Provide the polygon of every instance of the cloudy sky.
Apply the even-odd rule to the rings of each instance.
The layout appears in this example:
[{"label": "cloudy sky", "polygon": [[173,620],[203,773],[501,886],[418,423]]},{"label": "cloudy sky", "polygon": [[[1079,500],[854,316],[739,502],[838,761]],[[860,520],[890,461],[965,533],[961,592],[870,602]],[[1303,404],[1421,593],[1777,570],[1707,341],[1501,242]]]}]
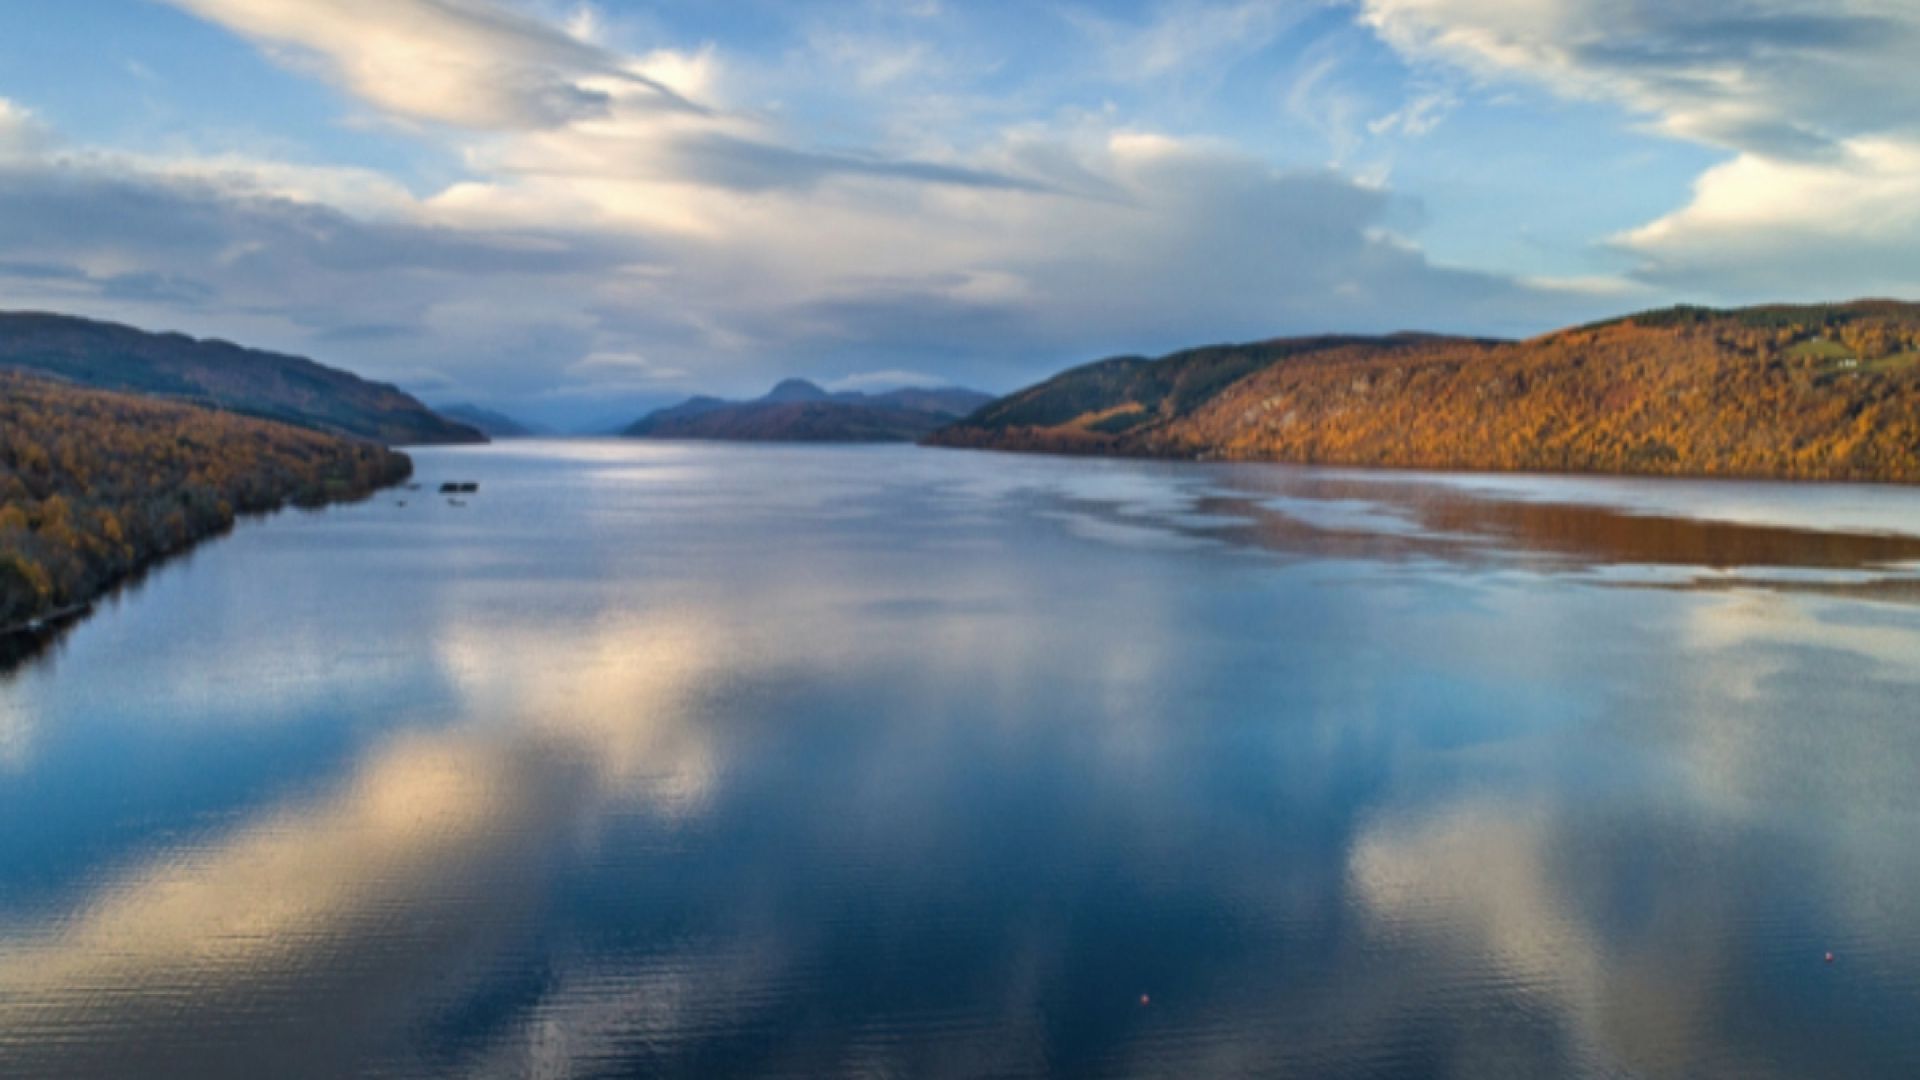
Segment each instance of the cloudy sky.
[{"label": "cloudy sky", "polygon": [[1915,0],[1180,0],[1103,3],[1038,0],[64,0],[0,5],[0,307],[64,310],[285,349],[396,382],[434,401],[474,400],[554,422],[605,420],[697,390],[749,394],[787,373],[860,388],[948,380],[1002,391],[1096,356],[1298,332],[1413,328],[1518,335],[1593,316],[1670,303],[1920,295],[1920,9]]}]

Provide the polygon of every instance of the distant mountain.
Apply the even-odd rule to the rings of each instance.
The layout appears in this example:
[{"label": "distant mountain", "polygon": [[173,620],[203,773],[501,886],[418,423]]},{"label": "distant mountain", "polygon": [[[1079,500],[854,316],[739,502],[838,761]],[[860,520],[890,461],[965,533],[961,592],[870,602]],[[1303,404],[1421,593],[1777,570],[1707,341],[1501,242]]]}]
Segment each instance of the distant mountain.
[{"label": "distant mountain", "polygon": [[528,438],[551,433],[549,429],[537,425],[524,423],[497,411],[469,403],[458,403],[434,407],[438,414],[478,430],[490,438]]},{"label": "distant mountain", "polygon": [[803,379],[784,379],[765,396],[749,401],[730,401],[702,395],[650,414],[626,428],[624,435],[649,438],[808,442],[884,442],[917,440],[994,399],[990,395],[958,388],[906,389],[871,395],[853,391],[833,393]]},{"label": "distant mountain", "polygon": [[775,385],[769,393],[759,400],[765,403],[786,403],[829,400],[833,396],[817,385],[805,379],[788,378]]},{"label": "distant mountain", "polygon": [[713,397],[700,395],[688,399],[680,404],[654,411],[639,421],[621,428],[620,434],[645,434],[636,430],[642,425],[658,425],[681,424],[712,413],[743,407],[744,403],[736,403]]},{"label": "distant mountain", "polygon": [[248,349],[219,340],[198,340],[178,333],[151,333],[121,325],[66,316],[37,313],[0,313],[0,369],[51,375],[78,385],[160,396],[389,444],[485,442],[485,436],[477,429],[442,418],[413,397],[388,384],[378,383],[302,358]]},{"label": "distant mountain", "polygon": [[1382,337],[1314,337],[1199,348],[1159,358],[1117,357],[1076,368],[995,402],[929,437],[930,444],[1031,451],[1457,469],[1636,473],[1920,482],[1920,304],[1865,301],[1840,305],[1769,306],[1730,311],[1685,307],[1649,312],[1515,342],[1405,334]]}]

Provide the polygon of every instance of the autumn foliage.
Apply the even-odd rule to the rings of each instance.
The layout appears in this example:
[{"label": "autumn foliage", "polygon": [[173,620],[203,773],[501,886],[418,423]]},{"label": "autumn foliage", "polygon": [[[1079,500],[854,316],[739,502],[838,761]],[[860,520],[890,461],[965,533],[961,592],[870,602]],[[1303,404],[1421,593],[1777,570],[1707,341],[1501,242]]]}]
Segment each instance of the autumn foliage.
[{"label": "autumn foliage", "polygon": [[1014,449],[1461,469],[1594,472],[1920,482],[1920,306],[1868,301],[1844,306],[1767,307],[1728,312],[1680,307],[1511,343],[1422,336],[1302,339],[1196,350],[1153,361],[1122,359],[1077,369],[995,404],[933,437],[938,444]]},{"label": "autumn foliage", "polygon": [[230,526],[237,514],[360,497],[411,474],[408,457],[375,445],[269,421],[15,374],[0,374],[0,629],[87,601],[135,569]]}]

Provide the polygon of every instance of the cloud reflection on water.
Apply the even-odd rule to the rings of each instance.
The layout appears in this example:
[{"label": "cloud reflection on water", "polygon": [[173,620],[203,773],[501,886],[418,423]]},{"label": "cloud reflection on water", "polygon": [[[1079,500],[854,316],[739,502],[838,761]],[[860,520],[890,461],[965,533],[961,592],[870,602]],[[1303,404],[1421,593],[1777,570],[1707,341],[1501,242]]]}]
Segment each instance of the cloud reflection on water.
[{"label": "cloud reflection on water", "polygon": [[[1742,982],[1781,976],[1771,952],[1810,946],[1813,921],[1891,1001],[1918,1004],[1915,933],[1895,916],[1920,875],[1887,834],[1913,808],[1902,766],[1920,756],[1889,710],[1920,676],[1920,630],[1906,609],[1776,593],[1704,594],[1596,589],[1562,563],[1696,550],[1691,526],[1619,521],[1588,537],[1593,508],[1460,509],[1453,495],[1378,504],[1394,520],[1446,521],[1445,535],[1395,528],[1346,544],[1370,519],[1349,486],[1297,475],[1279,499],[1330,499],[1336,518],[1286,522],[1241,472],[1079,464],[946,455],[782,457],[757,479],[689,450],[636,462],[597,448],[604,462],[562,501],[534,506],[548,475],[488,477],[486,513],[526,505],[524,520],[449,519],[445,565],[410,555],[390,609],[349,604],[361,651],[391,650],[422,684],[397,694],[417,719],[368,736],[339,776],[99,870],[69,910],[0,930],[0,1055],[26,1075],[108,1075],[125,1070],[339,1075],[376,1061],[397,1074],[574,1075],[603,1069],[837,1074],[1040,1072],[1067,1064],[1109,1073],[1422,1071],[1463,1076],[1529,1062],[1543,1072],[1633,1070],[1766,1075],[1809,1063],[1775,1021],[1804,1007],[1863,1039],[1848,1059],[1869,1069],[1900,1050],[1855,1018],[1787,991],[1758,999]],[[1062,511],[1186,540],[1235,535],[1253,513],[1287,561],[1233,559],[1069,528]],[[1818,566],[1905,550],[1888,537],[1816,538],[1749,530],[1740,550]],[[310,627],[290,685],[326,692],[330,635]],[[1820,739],[1794,727],[1795,711],[1823,703],[1835,731]],[[64,700],[59,681],[0,706]],[[194,700],[186,676],[153,691],[162,701]],[[74,649],[72,679],[111,650]],[[265,697],[231,706],[271,726]],[[412,551],[419,531],[368,541]],[[1786,886],[1798,873],[1825,875],[1831,887]],[[1208,518],[1236,483],[1243,506]],[[266,644],[237,667],[271,666]]]}]

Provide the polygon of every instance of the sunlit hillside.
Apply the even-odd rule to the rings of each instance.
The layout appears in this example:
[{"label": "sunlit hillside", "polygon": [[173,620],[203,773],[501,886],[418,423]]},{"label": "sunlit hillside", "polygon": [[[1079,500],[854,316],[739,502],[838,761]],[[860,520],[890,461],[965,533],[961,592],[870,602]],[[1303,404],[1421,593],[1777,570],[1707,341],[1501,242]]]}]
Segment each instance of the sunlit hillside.
[{"label": "sunlit hillside", "polygon": [[1734,311],[1675,308],[1511,342],[1418,336],[1302,339],[1192,350],[1156,360],[1118,359],[1079,368],[1005,399],[933,437],[939,444],[1024,450],[1496,470],[1580,471],[1920,482],[1920,305],[1864,302],[1838,306],[1765,307]]}]

